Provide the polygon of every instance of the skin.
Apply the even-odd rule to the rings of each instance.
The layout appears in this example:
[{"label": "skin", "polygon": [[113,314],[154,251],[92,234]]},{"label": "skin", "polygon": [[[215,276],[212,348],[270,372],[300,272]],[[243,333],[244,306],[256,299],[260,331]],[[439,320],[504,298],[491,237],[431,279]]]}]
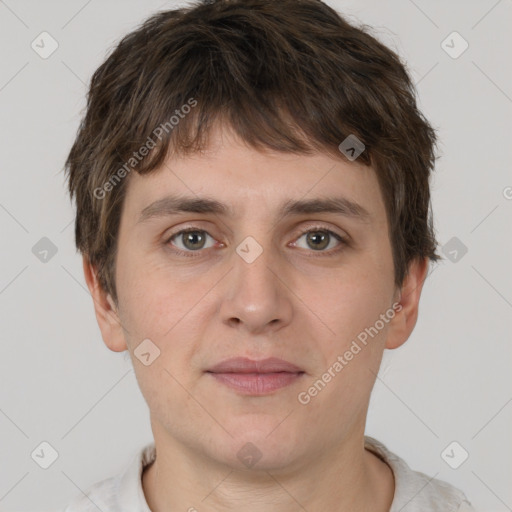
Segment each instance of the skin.
[{"label": "skin", "polygon": [[[168,510],[230,511],[309,510],[389,511],[394,495],[394,476],[388,465],[364,448],[364,429],[370,396],[385,348],[394,350],[407,340],[416,323],[420,296],[427,269],[427,260],[413,260],[401,289],[395,289],[392,252],[384,203],[373,168],[318,153],[307,156],[255,150],[242,143],[229,129],[215,128],[208,151],[188,157],[169,157],[162,168],[147,176],[131,173],[121,218],[116,265],[118,304],[99,286],[95,269],[84,256],[84,270],[104,342],[113,351],[129,350],[140,389],[148,404],[158,458],[144,473],[141,484],[152,512]],[[244,396],[211,378],[204,370],[234,355],[258,359],[277,356],[301,367],[306,374],[290,385],[264,396]],[[169,194],[212,197],[233,207],[235,217],[198,213],[181,213],[137,223],[140,213],[149,204]],[[275,212],[285,200],[343,195],[367,209],[372,217],[366,222],[332,213],[316,213],[280,219]],[[346,352],[357,335],[372,325],[397,301],[402,307],[378,334],[305,406],[296,399]],[[342,248],[334,237],[319,250],[301,231],[318,233],[317,224],[348,239]],[[249,264],[234,250],[249,235],[261,245],[263,253]],[[147,337],[160,349],[160,356],[146,367],[133,352]],[[204,249],[179,236],[168,242],[173,233],[191,226],[205,231]],[[248,441],[257,447],[262,457],[253,467],[246,467],[236,454]],[[173,247],[194,253],[195,257],[180,256],[172,252]]]}]

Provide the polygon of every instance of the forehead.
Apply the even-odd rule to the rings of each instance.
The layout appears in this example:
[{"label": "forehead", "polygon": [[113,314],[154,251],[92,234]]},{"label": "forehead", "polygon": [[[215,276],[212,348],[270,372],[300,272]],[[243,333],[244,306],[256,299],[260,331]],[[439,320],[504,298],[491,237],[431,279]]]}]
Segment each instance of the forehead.
[{"label": "forehead", "polygon": [[296,213],[310,213],[334,210],[361,221],[382,220],[385,210],[376,174],[373,168],[354,162],[350,162],[319,152],[309,155],[302,155],[253,149],[229,133],[218,131],[212,135],[207,151],[186,156],[175,156],[167,159],[160,168],[147,175],[131,174],[125,199],[125,210],[134,224],[163,211],[194,211],[236,217],[247,213],[282,217]]}]

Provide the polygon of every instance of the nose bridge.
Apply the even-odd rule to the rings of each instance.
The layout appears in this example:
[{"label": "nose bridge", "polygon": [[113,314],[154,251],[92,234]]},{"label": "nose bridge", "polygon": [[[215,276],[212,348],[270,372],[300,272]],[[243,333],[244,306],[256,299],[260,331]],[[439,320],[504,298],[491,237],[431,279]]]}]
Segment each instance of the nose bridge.
[{"label": "nose bridge", "polygon": [[[239,230],[237,234],[242,237],[235,245],[234,261],[237,267],[236,271],[247,272],[248,276],[263,273],[271,273],[268,267],[274,266],[278,263],[274,253],[274,242],[272,233],[270,216],[268,215],[269,209],[262,205],[260,197],[256,199],[247,197],[245,204],[242,208],[242,215],[239,220],[238,226]],[[246,214],[250,211],[259,211],[257,219],[250,217]],[[256,204],[251,206],[253,200]]]},{"label": "nose bridge", "polygon": [[260,330],[270,323],[277,324],[276,320],[288,321],[291,314],[291,305],[287,296],[286,288],[279,278],[279,256],[273,253],[273,243],[268,229],[263,228],[256,234],[255,230],[236,245],[233,255],[233,270],[230,274],[228,286],[221,310],[224,321],[246,324],[250,330]]},{"label": "nose bridge", "polygon": [[267,234],[262,229],[259,235],[248,235],[235,247],[234,262],[235,267],[234,272],[234,277],[238,291],[252,291],[252,293],[262,293],[275,295],[277,286],[275,274],[277,273],[276,267],[278,258],[273,253],[272,241],[268,233]]}]

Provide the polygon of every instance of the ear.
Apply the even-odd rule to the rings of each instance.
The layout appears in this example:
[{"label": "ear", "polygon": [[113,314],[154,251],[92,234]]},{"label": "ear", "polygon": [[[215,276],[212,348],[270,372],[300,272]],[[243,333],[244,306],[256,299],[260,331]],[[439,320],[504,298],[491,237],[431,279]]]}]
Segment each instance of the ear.
[{"label": "ear", "polygon": [[83,255],[83,267],[85,279],[94,303],[95,313],[96,317],[102,336],[104,342],[110,350],[117,352],[127,350],[127,345],[125,339],[123,330],[118,313],[118,309],[115,304],[110,294],[106,293],[100,285],[97,275],[97,270],[90,262],[87,256]]},{"label": "ear", "polygon": [[418,315],[419,302],[421,293],[428,269],[428,258],[421,259],[417,258],[410,263],[408,273],[402,285],[398,302],[401,305],[395,308],[395,315],[389,323],[388,335],[385,348],[390,349],[394,349],[400,347],[409,337],[415,327]]}]

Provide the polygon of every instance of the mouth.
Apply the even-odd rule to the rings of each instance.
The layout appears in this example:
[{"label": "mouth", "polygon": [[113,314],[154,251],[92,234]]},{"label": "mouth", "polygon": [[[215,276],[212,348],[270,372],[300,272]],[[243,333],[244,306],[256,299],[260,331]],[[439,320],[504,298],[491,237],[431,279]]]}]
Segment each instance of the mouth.
[{"label": "mouth", "polygon": [[262,360],[255,360],[239,357],[222,361],[205,372],[210,375],[218,382],[244,395],[261,396],[266,395],[288,386],[294,383],[302,377],[305,373],[302,369],[293,364],[281,359],[275,358],[269,358]]}]

